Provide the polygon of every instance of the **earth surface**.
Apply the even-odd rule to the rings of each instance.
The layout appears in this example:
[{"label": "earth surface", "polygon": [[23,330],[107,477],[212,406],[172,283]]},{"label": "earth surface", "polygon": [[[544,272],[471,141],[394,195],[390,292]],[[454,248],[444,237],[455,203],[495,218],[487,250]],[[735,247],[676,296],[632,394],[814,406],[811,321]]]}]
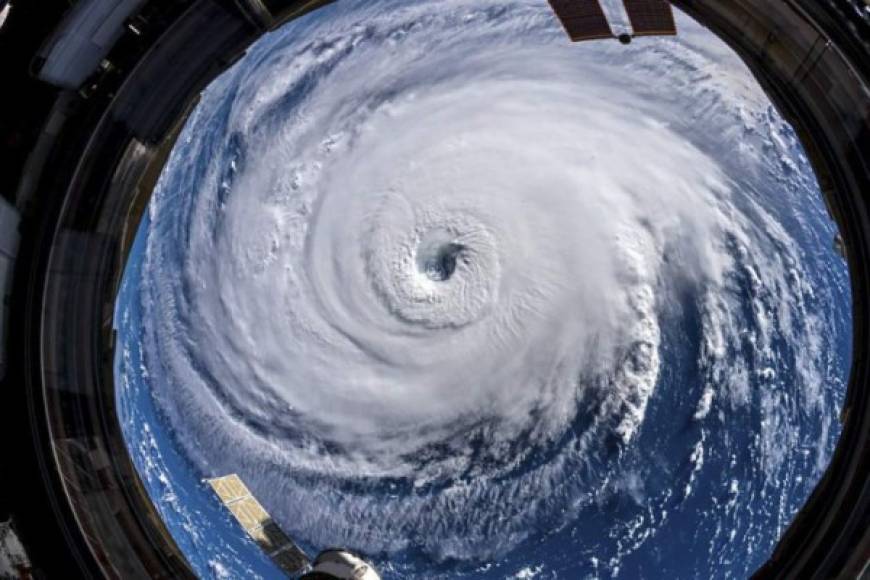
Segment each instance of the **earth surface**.
[{"label": "earth surface", "polygon": [[678,12],[678,36],[571,44],[544,0],[339,1],[268,33],[205,91],[175,145],[140,227],[116,304],[118,409],[129,451],[156,506],[197,575],[218,578],[282,577],[217,501],[203,479],[237,472],[278,523],[310,554],[343,545],[371,558],[385,578],[744,578],[763,562],[824,471],[834,448],[850,359],[851,319],[848,271],[831,246],[836,233],[801,145],[737,57],[711,33]]}]

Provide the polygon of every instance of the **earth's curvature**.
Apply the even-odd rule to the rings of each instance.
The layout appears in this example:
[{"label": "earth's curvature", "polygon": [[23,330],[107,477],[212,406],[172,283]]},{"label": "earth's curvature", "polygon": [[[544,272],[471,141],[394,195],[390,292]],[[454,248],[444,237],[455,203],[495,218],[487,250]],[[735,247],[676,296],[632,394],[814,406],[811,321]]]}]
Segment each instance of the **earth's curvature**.
[{"label": "earth's curvature", "polygon": [[340,1],[271,32],[207,89],[184,129],[155,190],[130,260],[118,305],[117,395],[128,445],[152,497],[197,572],[204,576],[269,576],[277,573],[229,521],[199,479],[236,471],[285,530],[311,552],[339,544],[372,557],[387,578],[741,577],[761,564],[824,470],[839,433],[837,419],[849,362],[850,310],[846,263],[831,249],[835,232],[800,144],[735,55],[719,39],[678,13],[678,37],[570,44],[544,0]]}]

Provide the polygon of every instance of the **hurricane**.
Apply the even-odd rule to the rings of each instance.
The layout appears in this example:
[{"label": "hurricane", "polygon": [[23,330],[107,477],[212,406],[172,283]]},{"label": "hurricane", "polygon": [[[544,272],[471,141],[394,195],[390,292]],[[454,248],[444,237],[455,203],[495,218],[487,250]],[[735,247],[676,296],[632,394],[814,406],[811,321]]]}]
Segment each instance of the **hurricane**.
[{"label": "hurricane", "polygon": [[[745,575],[762,562],[822,473],[834,447],[848,361],[848,274],[831,246],[835,231],[800,143],[737,57],[700,25],[677,13],[678,37],[571,44],[543,0],[451,0],[435,1],[337,2],[267,34],[205,90],[182,131],[150,201],[140,234],[142,249],[127,266],[138,271],[125,317],[122,391],[142,387],[187,466],[203,478],[237,471],[283,529],[304,546],[349,546],[381,562],[387,577],[567,577],[636,575],[651,563],[684,576]],[[154,464],[140,456],[136,463],[146,475]]]}]

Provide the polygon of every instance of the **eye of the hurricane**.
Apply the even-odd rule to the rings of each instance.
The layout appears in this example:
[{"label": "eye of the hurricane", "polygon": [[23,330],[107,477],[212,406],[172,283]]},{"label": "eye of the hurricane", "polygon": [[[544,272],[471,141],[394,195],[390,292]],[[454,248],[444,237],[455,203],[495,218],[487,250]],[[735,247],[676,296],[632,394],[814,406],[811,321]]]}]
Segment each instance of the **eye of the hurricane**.
[{"label": "eye of the hurricane", "polygon": [[443,282],[448,280],[452,277],[456,270],[457,262],[463,255],[466,249],[464,245],[454,242],[448,242],[444,243],[432,244],[422,247],[418,254],[418,269],[431,280],[435,282]]}]

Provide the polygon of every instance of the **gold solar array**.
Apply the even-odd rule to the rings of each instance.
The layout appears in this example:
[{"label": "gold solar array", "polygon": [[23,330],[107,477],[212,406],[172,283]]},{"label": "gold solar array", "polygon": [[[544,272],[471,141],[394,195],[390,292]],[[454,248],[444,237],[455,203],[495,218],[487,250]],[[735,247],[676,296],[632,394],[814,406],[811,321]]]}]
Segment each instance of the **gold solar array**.
[{"label": "gold solar array", "polygon": [[610,26],[600,4],[597,0],[549,0],[551,7],[559,19],[572,41],[576,41],[606,38],[613,36]]},{"label": "gold solar array", "polygon": [[665,0],[624,0],[624,5],[630,21],[635,36],[663,35],[676,35],[676,28],[673,14],[670,4]]},{"label": "gold solar array", "polygon": [[237,474],[231,474],[225,476],[206,480],[218,497],[253,540],[273,561],[278,567],[290,574],[298,574],[308,566],[309,562],[307,557],[280,528],[252,494]]}]

